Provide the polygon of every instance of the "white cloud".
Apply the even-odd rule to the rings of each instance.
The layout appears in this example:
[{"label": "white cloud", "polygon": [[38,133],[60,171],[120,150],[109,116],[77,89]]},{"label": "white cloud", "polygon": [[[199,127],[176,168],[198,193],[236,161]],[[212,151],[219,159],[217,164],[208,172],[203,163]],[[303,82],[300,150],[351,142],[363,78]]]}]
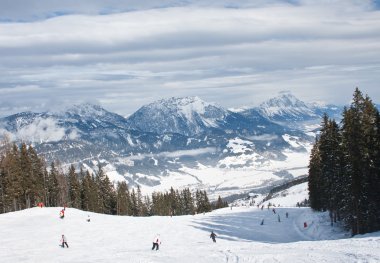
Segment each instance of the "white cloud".
[{"label": "white cloud", "polygon": [[[108,1],[109,11],[104,11],[104,1],[84,1],[77,6],[70,0],[64,9],[59,1],[50,1],[42,5],[40,1],[31,0],[35,8],[18,7],[16,1],[0,2],[0,17],[6,13],[15,20],[25,18],[25,23],[1,23],[0,40],[0,101],[2,105],[9,103],[18,108],[26,105],[32,109],[39,109],[53,100],[76,103],[85,100],[97,100],[109,109],[127,116],[141,106],[160,97],[177,96],[199,96],[208,101],[215,101],[226,107],[236,107],[260,102],[279,90],[288,89],[305,100],[326,100],[337,103],[346,103],[350,97],[355,86],[359,86],[376,101],[380,101],[378,85],[380,78],[380,12],[375,9],[373,1],[311,1],[307,0],[293,1],[129,1],[128,5],[120,3],[125,1]],[[58,11],[71,14],[54,17]],[[39,21],[28,22],[33,16]],[[114,13],[107,15],[98,15],[101,13]],[[51,15],[55,18],[43,20]]]},{"label": "white cloud", "polygon": [[[63,127],[59,127],[54,119],[49,118],[43,119],[45,118],[36,118],[33,122],[29,124],[22,127],[17,131],[16,136],[19,140],[31,142],[53,142],[61,140],[66,137],[66,132]],[[70,139],[74,139],[78,136],[77,132],[74,130],[67,135]]]},{"label": "white cloud", "polygon": [[255,136],[247,136],[245,137],[252,140],[261,141],[268,141],[275,140],[279,138],[277,135],[265,134],[261,135]]},{"label": "white cloud", "polygon": [[129,157],[123,158],[124,163],[127,160],[131,161],[136,160],[141,160],[145,158],[149,158],[162,157],[172,158],[188,156],[196,156],[204,154],[212,153],[216,152],[216,148],[212,147],[207,147],[205,148],[196,149],[190,150],[184,150],[169,152],[163,152],[156,154],[144,154],[134,155]]}]

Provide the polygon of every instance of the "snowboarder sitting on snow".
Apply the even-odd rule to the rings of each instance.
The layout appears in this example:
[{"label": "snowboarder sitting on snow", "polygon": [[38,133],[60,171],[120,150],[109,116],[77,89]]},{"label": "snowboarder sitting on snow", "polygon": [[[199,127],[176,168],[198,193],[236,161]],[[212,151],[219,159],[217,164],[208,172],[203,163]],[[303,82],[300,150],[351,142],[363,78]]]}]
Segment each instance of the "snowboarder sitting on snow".
[{"label": "snowboarder sitting on snow", "polygon": [[63,249],[65,244],[68,249],[69,247],[67,243],[67,239],[62,233],[61,244],[62,242],[62,247]]},{"label": "snowboarder sitting on snow", "polygon": [[157,234],[153,241],[153,245],[152,249],[153,251],[155,247],[157,251],[158,249],[159,251],[159,246],[161,243],[160,239],[160,235],[158,234]]},{"label": "snowboarder sitting on snow", "polygon": [[63,219],[64,217],[64,212],[63,208],[60,212],[60,218]]},{"label": "snowboarder sitting on snow", "polygon": [[210,238],[212,238],[213,242],[216,242],[216,239],[215,239],[217,235],[212,231],[210,235]]}]

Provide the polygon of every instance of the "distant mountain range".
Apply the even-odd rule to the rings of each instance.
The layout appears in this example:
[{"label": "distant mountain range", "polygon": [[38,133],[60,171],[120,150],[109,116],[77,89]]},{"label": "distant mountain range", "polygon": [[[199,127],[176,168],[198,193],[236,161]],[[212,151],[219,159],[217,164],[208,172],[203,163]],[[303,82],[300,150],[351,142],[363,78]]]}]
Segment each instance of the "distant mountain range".
[{"label": "distant mountain range", "polygon": [[[287,178],[297,177],[300,172],[290,172],[294,168],[305,169],[308,164],[302,163],[286,168],[290,153],[308,157],[309,148],[314,139],[302,129],[302,123],[320,123],[321,115],[325,112],[337,116],[343,108],[331,105],[306,104],[289,93],[283,93],[265,102],[258,107],[235,112],[204,101],[197,97],[172,98],[160,100],[144,106],[127,118],[108,111],[99,106],[88,104],[76,105],[61,112],[46,112],[40,113],[24,112],[6,117],[0,119],[0,134],[7,133],[13,140],[31,143],[49,162],[58,159],[64,165],[75,163],[91,170],[99,162],[103,164],[111,179],[126,180],[132,185],[138,184],[151,189],[172,185],[183,186],[193,186],[214,189],[239,189],[240,185],[222,187],[223,182],[239,181],[239,175],[233,180],[233,174],[245,172],[254,174],[261,169],[272,174],[257,181],[254,176],[241,184],[242,187],[259,186]],[[201,172],[207,172],[211,175],[206,180]]]},{"label": "distant mountain range", "polygon": [[300,124],[307,122],[314,122],[320,120],[324,113],[328,114],[330,118],[340,119],[344,107],[340,106],[318,103],[306,103],[300,100],[288,92],[282,92],[278,96],[267,101],[262,103],[257,109],[262,116],[264,116],[270,120],[277,123],[288,126],[297,125],[298,128]]}]

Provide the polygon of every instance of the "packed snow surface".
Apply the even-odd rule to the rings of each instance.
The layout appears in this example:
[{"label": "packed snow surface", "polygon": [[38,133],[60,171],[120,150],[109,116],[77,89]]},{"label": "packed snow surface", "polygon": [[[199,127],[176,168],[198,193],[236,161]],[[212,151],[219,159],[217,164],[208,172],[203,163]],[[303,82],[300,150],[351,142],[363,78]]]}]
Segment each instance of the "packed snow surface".
[{"label": "packed snow surface", "polygon": [[[255,206],[227,208],[204,214],[173,217],[140,217],[114,216],[90,213],[68,208],[64,219],[59,219],[58,214],[61,208],[36,208],[0,215],[0,262],[153,262],[189,262],[193,263],[226,262],[333,262],[380,262],[380,232],[354,238],[350,238],[337,228],[331,228],[321,218],[321,214],[313,213],[309,208],[282,207],[276,209],[276,214],[270,209],[259,209]],[[162,243],[158,251],[151,251],[153,237],[160,233]],[[69,248],[60,248],[60,239],[62,234],[66,235]],[[209,237],[212,229],[218,236],[215,244]],[[89,214],[92,222],[85,221]],[[302,227],[307,220],[308,228]],[[284,217],[287,211],[290,218]],[[264,218],[264,225],[259,224]],[[281,222],[277,222],[279,214]]]}]

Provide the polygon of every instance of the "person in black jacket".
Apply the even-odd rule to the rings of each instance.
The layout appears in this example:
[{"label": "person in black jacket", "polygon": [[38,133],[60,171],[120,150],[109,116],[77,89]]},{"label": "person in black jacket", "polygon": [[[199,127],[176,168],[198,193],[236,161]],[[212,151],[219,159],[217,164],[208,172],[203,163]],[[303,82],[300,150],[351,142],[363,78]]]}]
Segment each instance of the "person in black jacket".
[{"label": "person in black jacket", "polygon": [[210,238],[212,238],[213,242],[216,242],[216,237],[217,235],[212,231],[210,235]]}]

